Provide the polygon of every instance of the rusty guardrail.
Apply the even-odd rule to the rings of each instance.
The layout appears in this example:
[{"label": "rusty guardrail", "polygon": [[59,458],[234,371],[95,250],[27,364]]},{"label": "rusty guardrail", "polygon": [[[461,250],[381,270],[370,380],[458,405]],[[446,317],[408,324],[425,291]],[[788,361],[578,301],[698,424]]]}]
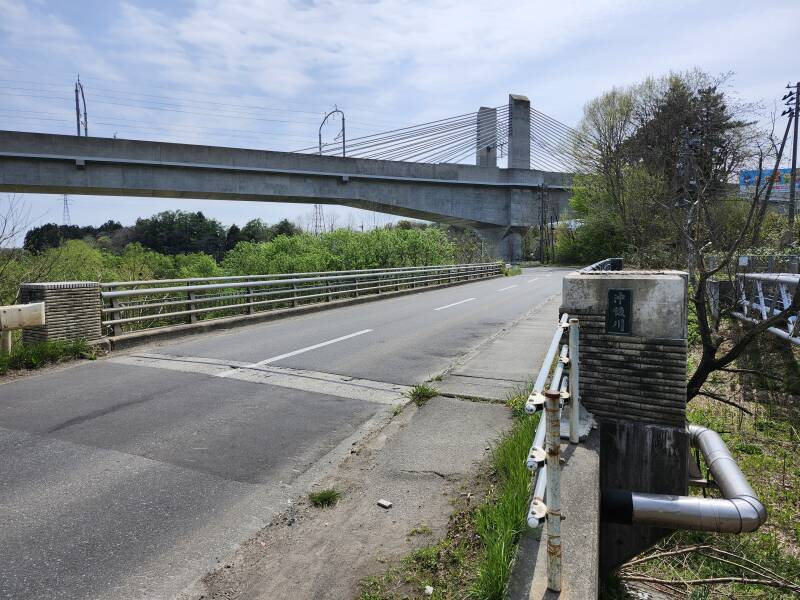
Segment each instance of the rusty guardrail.
[{"label": "rusty guardrail", "polygon": [[[561,591],[561,517],[560,476],[561,413],[564,402],[569,402],[568,436],[571,443],[578,443],[580,439],[580,418],[582,410],[579,389],[579,320],[563,314],[557,326],[524,410],[530,415],[544,407],[544,418],[540,418],[526,462],[526,467],[534,473],[533,493],[527,518],[528,526],[537,530],[547,521],[548,588],[554,591]],[[567,343],[561,344],[566,333]],[[563,373],[568,368],[568,374]]]}]

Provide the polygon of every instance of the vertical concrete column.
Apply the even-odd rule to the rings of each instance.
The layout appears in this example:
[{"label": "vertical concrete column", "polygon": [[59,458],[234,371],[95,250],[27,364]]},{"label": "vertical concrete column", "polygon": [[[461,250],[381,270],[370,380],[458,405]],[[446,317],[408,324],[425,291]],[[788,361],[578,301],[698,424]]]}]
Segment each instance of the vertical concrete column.
[{"label": "vertical concrete column", "polygon": [[483,245],[483,251],[493,258],[501,259],[506,262],[518,262],[522,257],[522,235],[517,231],[508,227],[498,226],[494,227],[488,226],[475,229],[481,238]]},{"label": "vertical concrete column", "polygon": [[[687,469],[689,446],[685,423],[687,311],[687,281],[685,272],[608,272],[572,273],[563,279],[562,310],[580,321],[580,381],[582,402],[598,421],[600,432],[600,488],[614,488],[646,493],[686,495],[688,486]],[[670,531],[649,527],[601,523],[600,536],[601,572],[607,572],[655,543]]]},{"label": "vertical concrete column", "polygon": [[497,167],[497,110],[493,108],[481,107],[478,112],[477,117],[476,140],[476,165],[484,167]]},{"label": "vertical concrete column", "polygon": [[509,137],[508,141],[509,151],[508,168],[530,169],[530,100],[525,96],[510,94],[509,99]]},{"label": "vertical concrete column", "polygon": [[102,303],[99,284],[95,282],[68,282],[24,283],[20,285],[20,303],[45,302],[45,325],[23,329],[22,341],[26,344],[56,340],[84,340],[88,342],[98,341],[102,338],[101,321],[101,313]]}]

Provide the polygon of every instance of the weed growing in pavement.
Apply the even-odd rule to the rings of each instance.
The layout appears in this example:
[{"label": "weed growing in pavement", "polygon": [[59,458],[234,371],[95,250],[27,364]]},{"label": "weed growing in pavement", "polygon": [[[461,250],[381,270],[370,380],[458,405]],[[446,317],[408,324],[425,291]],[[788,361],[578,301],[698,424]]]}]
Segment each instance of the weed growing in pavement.
[{"label": "weed growing in pavement", "polygon": [[343,494],[334,488],[327,488],[329,489],[324,489],[317,492],[310,492],[308,495],[309,501],[316,507],[328,507],[336,504]]},{"label": "weed growing in pavement", "polygon": [[407,393],[407,397],[419,407],[423,406],[427,401],[439,394],[438,390],[428,385],[422,384],[423,385],[418,385],[413,388]]}]

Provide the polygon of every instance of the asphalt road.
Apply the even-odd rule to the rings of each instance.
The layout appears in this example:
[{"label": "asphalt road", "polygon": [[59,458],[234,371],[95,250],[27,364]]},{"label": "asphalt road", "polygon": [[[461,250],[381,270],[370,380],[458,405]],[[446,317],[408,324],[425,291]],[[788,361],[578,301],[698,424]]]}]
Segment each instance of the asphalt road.
[{"label": "asphalt road", "polygon": [[145,347],[0,385],[0,598],[172,598],[265,524],[349,451],[353,442],[386,420],[406,389],[441,373],[460,357],[559,291],[563,269],[527,269],[522,276],[489,280],[336,309]]}]

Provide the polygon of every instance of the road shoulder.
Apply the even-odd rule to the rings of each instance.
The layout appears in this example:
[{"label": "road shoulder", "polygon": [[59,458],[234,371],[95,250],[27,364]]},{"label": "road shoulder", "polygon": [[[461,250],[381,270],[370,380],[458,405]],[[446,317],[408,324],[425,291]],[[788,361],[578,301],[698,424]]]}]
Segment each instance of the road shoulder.
[{"label": "road shoulder", "polygon": [[[488,455],[488,449],[511,424],[510,410],[502,405],[471,402],[437,396],[420,408],[410,404],[382,430],[359,447],[355,447],[336,473],[319,482],[313,489],[336,488],[344,493],[336,507],[315,509],[304,499],[291,506],[240,548],[236,553],[182,595],[181,599],[256,599],[284,597],[318,599],[339,599],[357,596],[358,581],[365,576],[382,573],[387,563],[445,534],[454,501],[471,493],[472,475]],[[379,498],[391,501],[393,506],[387,510],[376,505]]]}]

